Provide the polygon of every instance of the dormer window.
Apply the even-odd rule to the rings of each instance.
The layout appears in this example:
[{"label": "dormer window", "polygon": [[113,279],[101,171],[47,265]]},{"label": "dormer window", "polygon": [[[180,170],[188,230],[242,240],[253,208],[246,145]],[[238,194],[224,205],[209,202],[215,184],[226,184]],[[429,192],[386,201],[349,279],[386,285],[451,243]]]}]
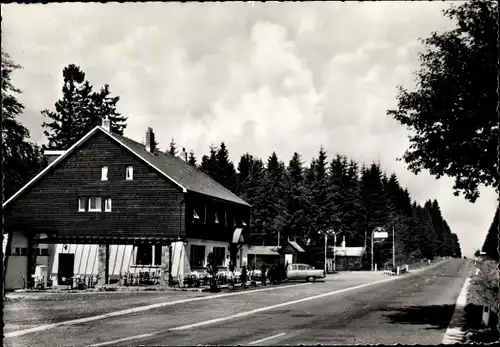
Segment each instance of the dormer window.
[{"label": "dormer window", "polygon": [[219,221],[217,212],[215,212],[215,218],[214,222],[215,224],[219,224]]},{"label": "dormer window", "polygon": [[133,166],[127,166],[126,171],[126,180],[133,180]]},{"label": "dormer window", "polygon": [[197,213],[196,210],[195,206],[193,206],[193,219],[195,220],[199,220],[200,218]]},{"label": "dormer window", "polygon": [[105,181],[108,180],[108,166],[102,166],[101,169],[101,180]]}]

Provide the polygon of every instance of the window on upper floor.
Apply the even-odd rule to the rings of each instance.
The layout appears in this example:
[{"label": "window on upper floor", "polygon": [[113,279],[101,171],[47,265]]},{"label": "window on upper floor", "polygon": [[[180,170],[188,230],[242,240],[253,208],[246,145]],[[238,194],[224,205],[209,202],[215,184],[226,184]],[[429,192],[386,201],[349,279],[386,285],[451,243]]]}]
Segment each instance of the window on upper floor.
[{"label": "window on upper floor", "polygon": [[207,222],[207,206],[205,203],[204,208],[204,224],[208,223]]},{"label": "window on upper floor", "polygon": [[101,202],[102,202],[100,197],[93,197],[89,198],[89,204],[88,211],[91,212],[101,212],[102,210]]},{"label": "window on upper floor", "polygon": [[215,224],[219,224],[218,214],[219,213],[215,212],[215,217],[214,222]]},{"label": "window on upper floor", "polygon": [[133,180],[133,166],[127,166],[126,169],[126,180]]},{"label": "window on upper floor", "polygon": [[193,223],[196,220],[200,220],[200,218],[196,210],[196,205],[193,205]]},{"label": "window on upper floor", "polygon": [[81,212],[85,212],[85,200],[87,200],[83,197],[80,197],[78,203],[78,211]]},{"label": "window on upper floor", "polygon": [[105,198],[105,212],[111,212],[112,210],[112,199],[110,198]]},{"label": "window on upper floor", "polygon": [[108,166],[102,166],[101,169],[101,180],[108,180]]},{"label": "window on upper floor", "polygon": [[224,225],[227,226],[228,224],[228,218],[227,218],[228,216],[227,211],[224,211]]}]

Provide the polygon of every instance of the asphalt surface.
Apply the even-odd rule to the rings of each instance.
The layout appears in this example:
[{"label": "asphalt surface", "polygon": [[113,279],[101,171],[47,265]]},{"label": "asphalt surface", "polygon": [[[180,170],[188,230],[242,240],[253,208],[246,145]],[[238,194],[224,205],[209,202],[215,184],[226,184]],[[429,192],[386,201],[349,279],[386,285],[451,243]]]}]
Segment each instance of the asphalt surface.
[{"label": "asphalt surface", "polygon": [[[327,281],[288,287],[280,286],[268,290],[253,291],[216,298],[207,298],[104,319],[57,327],[4,339],[4,346],[36,346],[63,345],[84,346],[107,343],[112,346],[139,345],[276,345],[359,344],[437,344],[441,343],[453,312],[455,303],[463,284],[471,269],[470,262],[462,259],[451,259],[420,271],[397,277],[393,277],[376,273],[348,273],[329,276]],[[382,280],[386,282],[373,283]]]}]

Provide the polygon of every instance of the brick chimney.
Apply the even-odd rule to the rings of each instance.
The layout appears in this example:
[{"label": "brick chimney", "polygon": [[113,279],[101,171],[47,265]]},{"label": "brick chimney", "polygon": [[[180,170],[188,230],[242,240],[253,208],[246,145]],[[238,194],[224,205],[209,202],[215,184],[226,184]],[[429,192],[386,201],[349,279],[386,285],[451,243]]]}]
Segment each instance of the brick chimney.
[{"label": "brick chimney", "polygon": [[150,127],[148,127],[146,134],[145,146],[147,151],[153,154],[154,154],[155,148],[155,139],[153,129]]},{"label": "brick chimney", "polygon": [[182,150],[179,155],[179,157],[183,160],[187,162],[188,160],[188,154],[185,149],[186,148],[182,148]]},{"label": "brick chimney", "polygon": [[106,118],[102,120],[102,126],[107,132],[111,132],[111,122],[108,117],[107,115]]}]

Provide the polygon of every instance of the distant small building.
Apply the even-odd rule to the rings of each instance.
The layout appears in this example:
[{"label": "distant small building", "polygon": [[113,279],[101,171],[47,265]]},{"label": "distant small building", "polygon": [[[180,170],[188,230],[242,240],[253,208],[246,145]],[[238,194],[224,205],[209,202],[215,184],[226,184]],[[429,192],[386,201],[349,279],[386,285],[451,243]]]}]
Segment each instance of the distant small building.
[{"label": "distant small building", "polygon": [[277,246],[249,246],[248,255],[247,253],[248,261],[248,265],[253,266],[255,260],[255,265],[258,270],[264,263],[268,267],[271,265],[276,264],[280,259],[280,253],[279,251],[281,247]]},{"label": "distant small building", "polygon": [[280,256],[280,262],[285,263],[300,263],[306,261],[306,251],[295,241],[290,240],[279,250]]},{"label": "distant small building", "polygon": [[333,268],[333,263],[334,259],[335,259],[335,271],[350,271],[361,270],[362,266],[362,258],[365,251],[365,247],[346,247],[344,243],[344,245],[340,247],[329,247],[331,254],[335,254],[335,258],[334,258],[327,259],[329,263],[328,269]]},{"label": "distant small building", "polygon": [[295,241],[288,240],[283,246],[250,246],[247,254],[249,267],[253,265],[255,259],[256,269],[260,268],[264,263],[268,266],[278,263],[286,264],[287,263],[295,263],[306,262],[306,250]]}]

